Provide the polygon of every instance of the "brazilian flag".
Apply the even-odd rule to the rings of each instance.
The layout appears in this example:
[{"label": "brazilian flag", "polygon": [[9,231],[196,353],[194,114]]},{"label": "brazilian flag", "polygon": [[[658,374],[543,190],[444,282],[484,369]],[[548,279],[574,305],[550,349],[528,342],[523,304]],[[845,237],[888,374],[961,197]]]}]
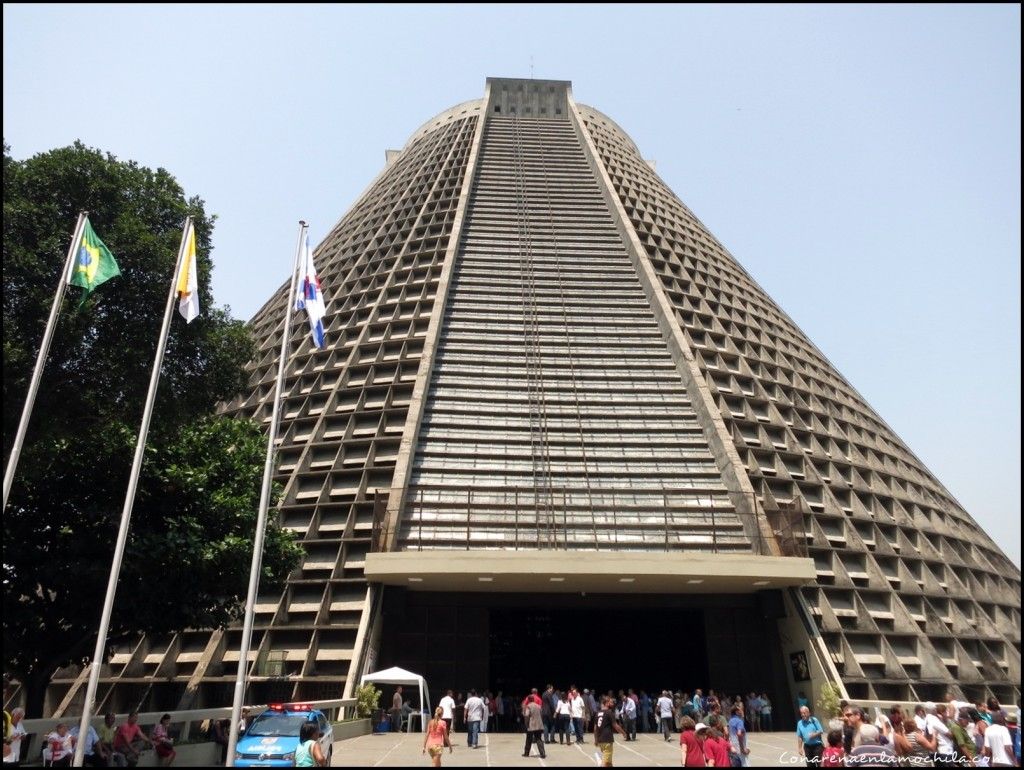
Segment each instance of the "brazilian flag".
[{"label": "brazilian flag", "polygon": [[121,275],[120,270],[113,255],[95,233],[87,217],[86,219],[77,254],[68,279],[69,284],[85,289],[80,305],[84,303],[90,293],[101,284],[109,279]]}]

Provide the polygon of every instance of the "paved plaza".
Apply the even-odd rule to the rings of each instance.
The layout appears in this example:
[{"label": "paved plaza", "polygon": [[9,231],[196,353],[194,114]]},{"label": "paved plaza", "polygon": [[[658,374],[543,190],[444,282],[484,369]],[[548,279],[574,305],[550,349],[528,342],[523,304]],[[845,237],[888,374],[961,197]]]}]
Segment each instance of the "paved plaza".
[{"label": "paved plaza", "polygon": [[[465,732],[453,735],[454,753],[443,753],[442,766],[465,767],[574,767],[596,766],[594,744],[590,735],[586,745],[547,745],[547,759],[538,758],[535,746],[529,759],[522,757],[525,736],[520,733],[486,733],[480,735],[480,747],[476,750],[467,748]],[[430,758],[422,753],[423,733],[368,735],[334,743],[332,766],[345,767],[381,767],[430,766]],[[614,765],[622,767],[679,766],[678,734],[674,734],[670,743],[655,734],[640,734],[637,741],[626,743],[617,735],[614,756]],[[787,766],[803,766],[793,754],[796,744],[795,737],[789,733],[774,732],[750,734],[750,765],[760,767]]]}]

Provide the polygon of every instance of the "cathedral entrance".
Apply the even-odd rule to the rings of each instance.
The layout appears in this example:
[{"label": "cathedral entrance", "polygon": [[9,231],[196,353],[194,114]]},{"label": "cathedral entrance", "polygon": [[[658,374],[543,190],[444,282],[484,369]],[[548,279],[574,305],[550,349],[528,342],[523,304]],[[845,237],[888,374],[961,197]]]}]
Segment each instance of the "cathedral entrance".
[{"label": "cathedral entrance", "polygon": [[671,609],[606,609],[582,606],[578,607],[523,609],[495,609],[490,611],[489,646],[489,679],[492,687],[507,692],[529,692],[531,687],[543,688],[549,682],[561,690],[573,684],[601,692],[631,688],[652,693],[668,687],[689,689],[708,680],[704,613],[699,610]]},{"label": "cathedral entrance", "polygon": [[[766,602],[756,594],[558,594],[422,592],[387,586],[383,608],[383,623],[378,668],[397,666],[425,675],[435,702],[448,688],[465,693],[470,689],[500,691],[519,700],[534,687],[542,689],[548,682],[563,690],[572,684],[602,692],[630,688],[656,693],[664,689],[692,692],[695,687],[727,693],[767,692],[774,703],[791,703],[775,621],[765,611]],[[788,704],[777,713],[789,712]]]}]

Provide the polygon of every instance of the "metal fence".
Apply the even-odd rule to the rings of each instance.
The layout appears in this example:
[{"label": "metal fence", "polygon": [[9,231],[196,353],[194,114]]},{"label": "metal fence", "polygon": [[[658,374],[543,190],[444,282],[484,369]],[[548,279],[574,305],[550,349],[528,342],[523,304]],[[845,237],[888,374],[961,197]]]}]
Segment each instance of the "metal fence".
[{"label": "metal fence", "polygon": [[[203,730],[210,720],[229,719],[232,713],[232,707],[212,708],[166,712],[164,711],[139,713],[138,724],[147,731],[160,720],[164,713],[171,713],[171,733],[175,735],[180,742],[192,742],[195,737],[202,736]],[[66,724],[70,727],[77,729],[81,716],[69,715],[58,718],[46,718],[24,719],[22,723],[28,736],[45,736],[54,730],[58,724]],[[323,711],[329,721],[335,722],[344,720],[346,709],[354,709],[357,702],[355,698],[312,701],[305,701],[311,708]],[[92,717],[89,724],[98,729],[104,723],[104,714],[100,713]],[[253,716],[267,708],[266,704],[245,706]],[[118,725],[126,720],[128,714],[115,714]],[[32,759],[26,755],[23,747],[23,763]],[[30,741],[23,739],[23,746],[28,746]],[[28,749],[38,757],[38,750]]]}]

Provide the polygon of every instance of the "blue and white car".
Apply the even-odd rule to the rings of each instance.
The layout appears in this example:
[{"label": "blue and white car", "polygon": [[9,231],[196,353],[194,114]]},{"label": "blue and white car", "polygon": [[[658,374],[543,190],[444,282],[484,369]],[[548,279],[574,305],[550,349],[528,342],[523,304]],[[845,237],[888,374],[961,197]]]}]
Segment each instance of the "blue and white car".
[{"label": "blue and white car", "polygon": [[323,713],[305,704],[271,704],[266,710],[254,718],[237,743],[234,763],[236,767],[290,767],[295,765],[295,752],[299,744],[299,736],[302,725],[308,722],[316,723],[321,733],[319,741],[320,747],[330,767],[333,739],[332,726]]}]

